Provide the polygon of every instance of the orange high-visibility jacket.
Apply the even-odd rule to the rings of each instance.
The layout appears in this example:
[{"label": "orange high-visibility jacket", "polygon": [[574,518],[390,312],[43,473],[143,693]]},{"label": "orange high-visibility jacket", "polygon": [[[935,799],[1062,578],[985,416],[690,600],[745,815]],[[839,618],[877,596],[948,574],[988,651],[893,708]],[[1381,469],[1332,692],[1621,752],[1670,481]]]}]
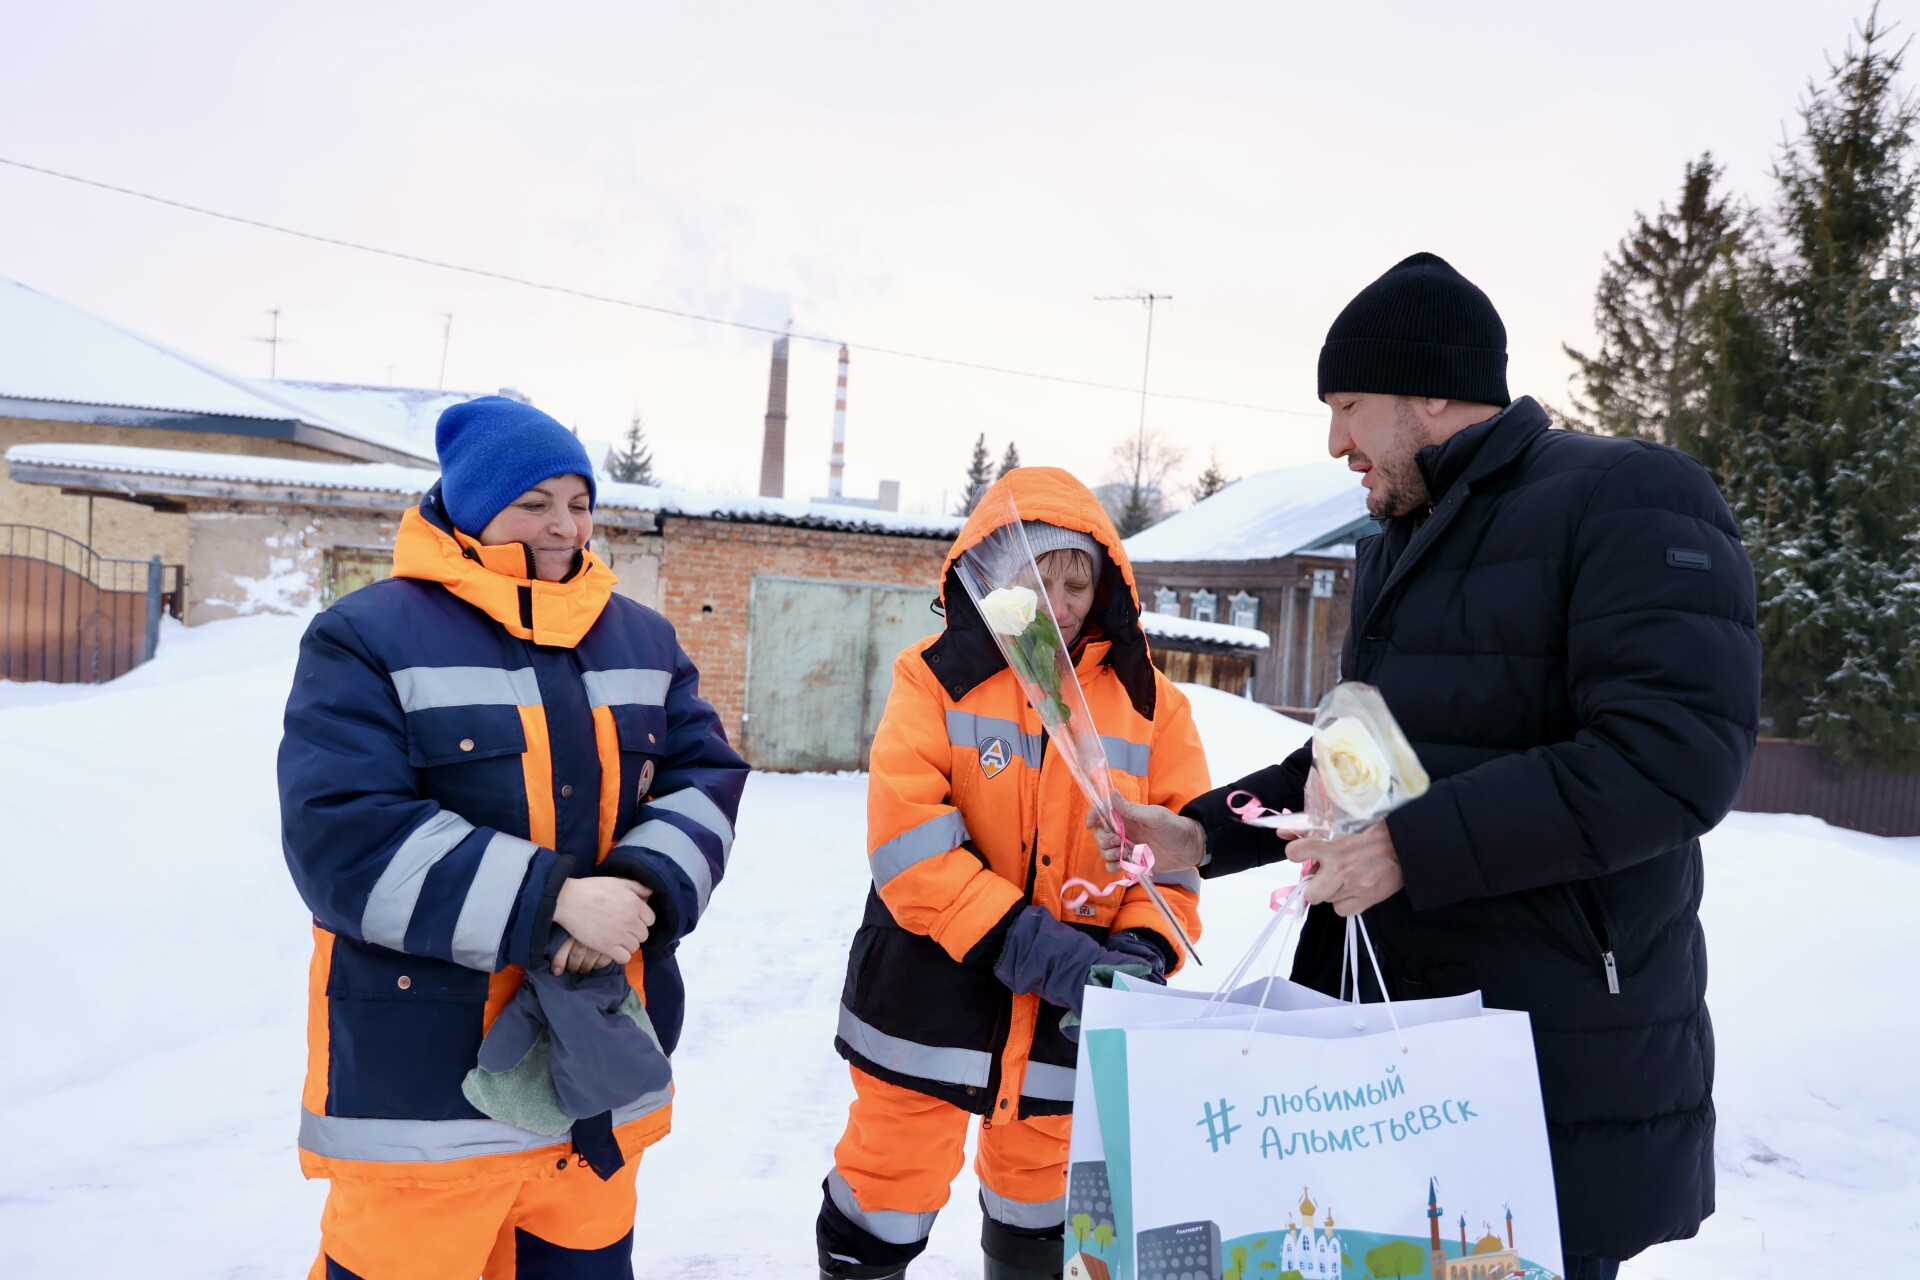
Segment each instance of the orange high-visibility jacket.
[{"label": "orange high-visibility jacket", "polygon": [[[1113,880],[1084,824],[1089,807],[955,574],[959,556],[992,530],[992,518],[976,513],[948,553],[942,593],[948,623],[942,634],[908,647],[895,662],[893,688],[871,752],[868,847],[873,884],[850,957],[836,1044],[843,1056],[870,1074],[995,1118],[1070,1112],[1076,1047],[1059,1032],[1060,1010],[1030,995],[1013,996],[994,976],[993,967],[1013,915],[1034,902],[1099,940],[1121,929],[1151,930],[1179,964],[1180,946],[1142,888],[1120,889],[1073,912],[1063,906],[1063,885],[1076,876],[1103,887]],[[1107,551],[1094,605],[1074,649],[1076,670],[1121,796],[1178,810],[1211,785],[1185,695],[1151,666],[1132,569],[1110,520],[1085,486],[1057,468],[1024,468],[1006,475],[1021,517],[1091,534]],[[1155,877],[1191,937],[1198,937],[1198,876],[1190,871]]]}]

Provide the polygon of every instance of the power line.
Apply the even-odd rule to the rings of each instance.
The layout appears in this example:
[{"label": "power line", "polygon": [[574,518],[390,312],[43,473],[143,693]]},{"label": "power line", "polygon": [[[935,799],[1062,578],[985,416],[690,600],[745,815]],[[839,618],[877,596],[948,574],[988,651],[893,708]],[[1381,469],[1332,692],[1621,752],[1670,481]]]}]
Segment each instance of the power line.
[{"label": "power line", "polygon": [[[204,216],[323,244],[444,270],[664,316],[838,347],[843,339],[796,332],[639,301],[326,235],[201,206],[147,192],[0,156],[0,164]],[[866,352],[927,363],[1100,390],[1140,395],[1140,388],[848,341],[844,345]],[[1314,413],[1203,396],[1156,391],[1149,393],[1154,398],[1269,414],[1317,418]]]}]

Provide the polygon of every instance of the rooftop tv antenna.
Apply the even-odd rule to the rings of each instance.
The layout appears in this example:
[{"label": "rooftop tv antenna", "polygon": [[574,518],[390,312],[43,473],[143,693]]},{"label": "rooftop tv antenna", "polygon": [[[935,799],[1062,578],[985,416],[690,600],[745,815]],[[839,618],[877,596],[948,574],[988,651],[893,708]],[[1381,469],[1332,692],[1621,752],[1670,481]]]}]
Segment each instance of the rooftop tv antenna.
[{"label": "rooftop tv antenna", "polygon": [[276,307],[265,312],[271,317],[271,331],[268,337],[255,337],[253,340],[268,344],[270,351],[270,379],[277,378],[277,352],[279,346],[292,340],[279,336],[279,322],[281,310]]}]

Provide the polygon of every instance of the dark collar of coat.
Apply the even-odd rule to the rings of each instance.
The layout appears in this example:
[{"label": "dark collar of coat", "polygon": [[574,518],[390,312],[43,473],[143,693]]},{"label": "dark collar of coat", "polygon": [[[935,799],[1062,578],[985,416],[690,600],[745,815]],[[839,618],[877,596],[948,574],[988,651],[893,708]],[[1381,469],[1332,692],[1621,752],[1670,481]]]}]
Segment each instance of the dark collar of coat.
[{"label": "dark collar of coat", "polygon": [[1494,416],[1461,431],[1444,442],[1421,449],[1415,457],[1432,503],[1437,505],[1454,485],[1463,480],[1470,485],[1512,463],[1539,435],[1549,429],[1551,423],[1543,408],[1531,397],[1522,397]]},{"label": "dark collar of coat", "polygon": [[[1153,718],[1157,696],[1154,670],[1133,594],[1110,557],[1103,557],[1103,575],[1082,633],[1095,628],[1111,645],[1103,661],[1118,675],[1136,711],[1149,722]],[[1007,664],[955,569],[949,572],[944,597],[947,603],[946,626],[942,636],[922,652],[922,660],[949,697],[956,702]]]}]

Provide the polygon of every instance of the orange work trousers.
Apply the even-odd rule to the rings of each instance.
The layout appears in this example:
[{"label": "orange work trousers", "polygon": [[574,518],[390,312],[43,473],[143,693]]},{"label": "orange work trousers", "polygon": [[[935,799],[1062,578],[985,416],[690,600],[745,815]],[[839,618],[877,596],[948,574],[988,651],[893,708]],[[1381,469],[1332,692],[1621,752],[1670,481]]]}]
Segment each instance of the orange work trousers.
[{"label": "orange work trousers", "polygon": [[529,1255],[540,1253],[539,1275],[596,1280],[631,1277],[631,1242],[637,1206],[635,1181],[639,1159],[637,1152],[605,1182],[574,1157],[550,1176],[448,1188],[425,1187],[334,1177],[323,1211],[321,1251],[308,1280],[336,1280],[344,1273],[364,1280],[517,1280],[523,1242]]},{"label": "orange work trousers", "polygon": [[[842,1202],[838,1207],[858,1225],[893,1244],[907,1244],[918,1217],[918,1238],[923,1242],[937,1212],[947,1203],[952,1181],[963,1164],[967,1130],[974,1117],[965,1110],[851,1068],[855,1096],[844,1135],[835,1149],[835,1174],[852,1196],[855,1212]],[[1003,1225],[1029,1231],[1058,1227],[1064,1218],[1071,1116],[983,1121],[975,1164],[987,1216]]]}]

